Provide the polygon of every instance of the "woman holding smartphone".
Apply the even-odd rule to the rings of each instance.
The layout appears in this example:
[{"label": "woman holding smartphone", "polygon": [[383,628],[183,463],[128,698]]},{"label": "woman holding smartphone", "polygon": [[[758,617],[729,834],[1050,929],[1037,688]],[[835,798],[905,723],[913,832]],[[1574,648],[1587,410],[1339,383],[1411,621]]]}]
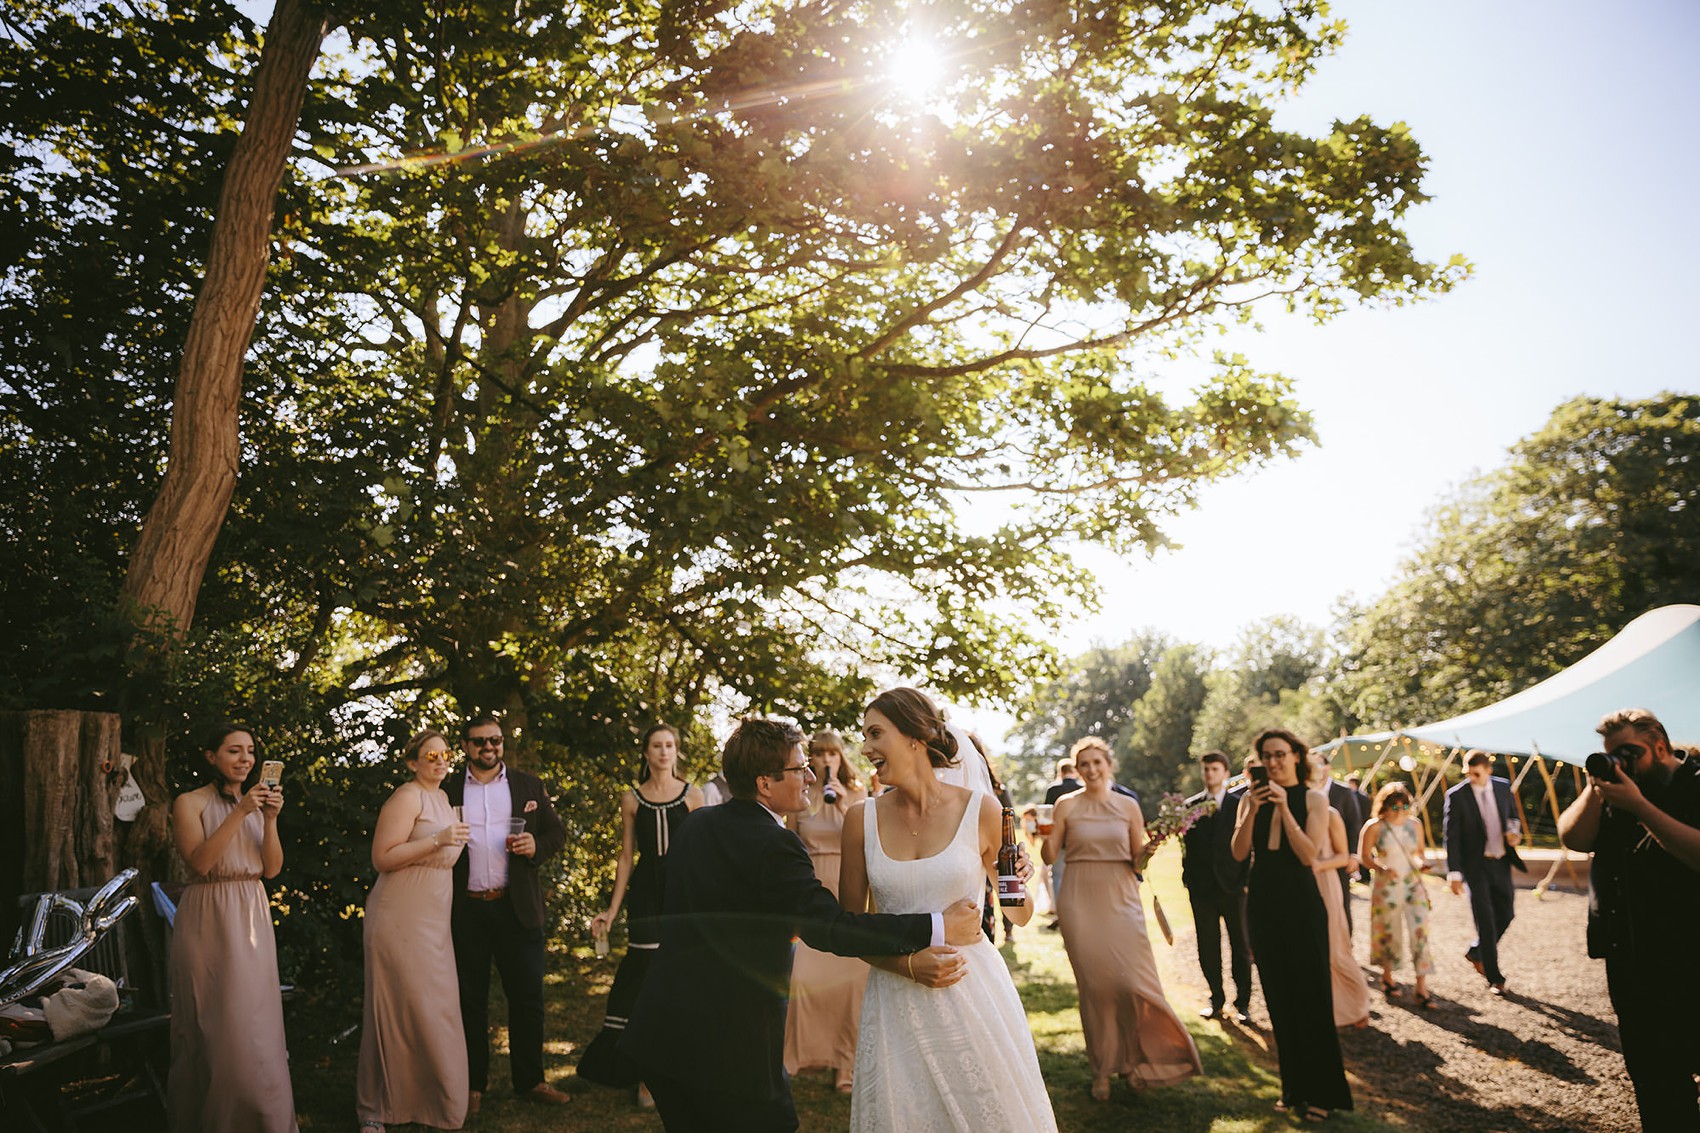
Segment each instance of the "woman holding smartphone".
[{"label": "woman holding smartphone", "polygon": [[451,928],[452,870],[471,834],[466,824],[458,819],[441,786],[449,771],[450,746],[441,732],[426,728],[407,741],[402,756],[413,778],[397,789],[380,811],[373,838],[372,861],[380,873],[366,904],[364,925],[365,971],[362,1036],[356,1083],[356,1104],[361,1133],[384,1133],[385,1123],[412,1123],[457,1130],[465,1123],[469,1097],[469,1071],[458,996]]},{"label": "woman holding smartphone", "polygon": [[1326,795],[1305,785],[1307,746],[1286,729],[1265,729],[1253,742],[1258,763],[1247,767],[1252,786],[1239,807],[1231,847],[1235,861],[1252,860],[1247,893],[1247,925],[1276,1042],[1283,1094],[1276,1108],[1312,1121],[1325,1119],[1332,1110],[1353,1108],[1334,1022],[1327,911],[1312,869],[1320,846],[1329,845],[1329,808]]},{"label": "woman holding smartphone", "polygon": [[282,789],[260,781],[245,791],[243,785],[255,766],[255,737],[248,726],[225,721],[212,730],[203,745],[209,782],[174,799],[170,818],[174,842],[191,875],[175,916],[170,962],[172,1005],[168,1106],[173,1133],[203,1133],[239,1129],[265,1133],[292,1133],[297,1129],[288,1064],[273,926],[263,878],[276,877],[284,862],[276,822],[283,803]]}]

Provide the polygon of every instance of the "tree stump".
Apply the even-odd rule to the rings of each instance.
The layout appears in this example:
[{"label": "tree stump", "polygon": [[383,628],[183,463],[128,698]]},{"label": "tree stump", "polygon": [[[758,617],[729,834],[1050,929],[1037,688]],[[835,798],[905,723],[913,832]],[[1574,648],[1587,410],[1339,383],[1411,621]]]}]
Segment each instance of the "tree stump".
[{"label": "tree stump", "polygon": [[17,899],[21,893],[101,885],[118,872],[118,842],[113,809],[123,780],[117,771],[120,748],[120,716],[110,713],[47,710],[0,713],[0,942],[9,945],[18,922]]}]

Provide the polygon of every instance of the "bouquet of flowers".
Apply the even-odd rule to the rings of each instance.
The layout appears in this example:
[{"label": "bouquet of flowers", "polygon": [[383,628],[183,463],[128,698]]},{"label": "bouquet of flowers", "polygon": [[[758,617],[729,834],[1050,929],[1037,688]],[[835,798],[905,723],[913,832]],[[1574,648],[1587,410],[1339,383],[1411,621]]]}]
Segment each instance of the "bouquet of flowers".
[{"label": "bouquet of flowers", "polygon": [[[1217,808],[1216,801],[1207,797],[1196,803],[1190,803],[1181,795],[1168,791],[1160,801],[1157,815],[1146,825],[1147,842],[1135,864],[1137,872],[1144,872],[1157,848],[1171,839],[1185,835],[1199,820],[1214,813]],[[1153,891],[1152,898],[1154,914],[1165,940],[1172,946],[1175,938],[1157,896]]]}]

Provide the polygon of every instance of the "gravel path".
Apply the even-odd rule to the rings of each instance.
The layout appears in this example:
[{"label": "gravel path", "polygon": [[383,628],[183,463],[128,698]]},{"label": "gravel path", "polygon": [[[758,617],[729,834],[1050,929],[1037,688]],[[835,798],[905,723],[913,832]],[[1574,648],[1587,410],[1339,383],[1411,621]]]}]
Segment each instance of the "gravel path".
[{"label": "gravel path", "polygon": [[[1442,882],[1430,881],[1433,909],[1429,930],[1436,968],[1429,981],[1439,1006],[1423,1013],[1374,993],[1369,1028],[1341,1032],[1346,1063],[1359,1109],[1410,1129],[1451,1133],[1511,1133],[1515,1131],[1622,1131],[1640,1128],[1631,1090],[1623,1065],[1614,1016],[1607,996],[1603,963],[1585,957],[1586,897],[1549,891],[1542,901],[1519,889],[1515,917],[1500,947],[1509,995],[1496,999],[1462,955],[1474,935],[1466,897],[1453,897]],[[1177,1010],[1198,1009],[1207,999],[1187,910],[1169,910],[1177,931],[1172,957]],[[1368,889],[1354,885],[1354,950],[1361,963],[1368,955]],[[1268,1021],[1259,992],[1253,999],[1254,1028],[1226,1027],[1245,1041],[1268,1047]],[[1409,1000],[1411,975],[1408,967],[1395,973]]]}]

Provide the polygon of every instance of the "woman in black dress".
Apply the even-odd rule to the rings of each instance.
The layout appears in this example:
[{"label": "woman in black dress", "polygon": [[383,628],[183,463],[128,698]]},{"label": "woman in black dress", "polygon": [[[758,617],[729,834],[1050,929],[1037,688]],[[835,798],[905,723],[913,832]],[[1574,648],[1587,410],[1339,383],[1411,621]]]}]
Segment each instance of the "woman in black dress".
[{"label": "woman in black dress", "polygon": [[1326,839],[1330,811],[1324,793],[1306,787],[1300,776],[1309,749],[1295,735],[1283,729],[1267,729],[1253,741],[1258,763],[1269,773],[1267,785],[1252,787],[1239,809],[1231,848],[1235,860],[1251,859],[1247,901],[1248,928],[1276,1043],[1282,1087],[1278,1110],[1298,1113],[1304,1120],[1322,1120],[1333,1110],[1353,1108],[1333,1017],[1327,913],[1311,867],[1318,846]]},{"label": "woman in black dress", "polygon": [[637,1085],[639,1105],[647,1109],[654,1105],[631,1063],[618,1053],[617,1045],[659,942],[659,923],[665,886],[665,861],[676,825],[691,811],[705,804],[703,793],[678,775],[678,733],[670,725],[656,724],[643,737],[644,756],[637,786],[621,795],[622,844],[610,906],[591,920],[593,935],[605,935],[624,904],[628,920],[628,945],[609,994],[603,1028],[586,1048],[576,1068],[581,1078],[619,1088]]}]

